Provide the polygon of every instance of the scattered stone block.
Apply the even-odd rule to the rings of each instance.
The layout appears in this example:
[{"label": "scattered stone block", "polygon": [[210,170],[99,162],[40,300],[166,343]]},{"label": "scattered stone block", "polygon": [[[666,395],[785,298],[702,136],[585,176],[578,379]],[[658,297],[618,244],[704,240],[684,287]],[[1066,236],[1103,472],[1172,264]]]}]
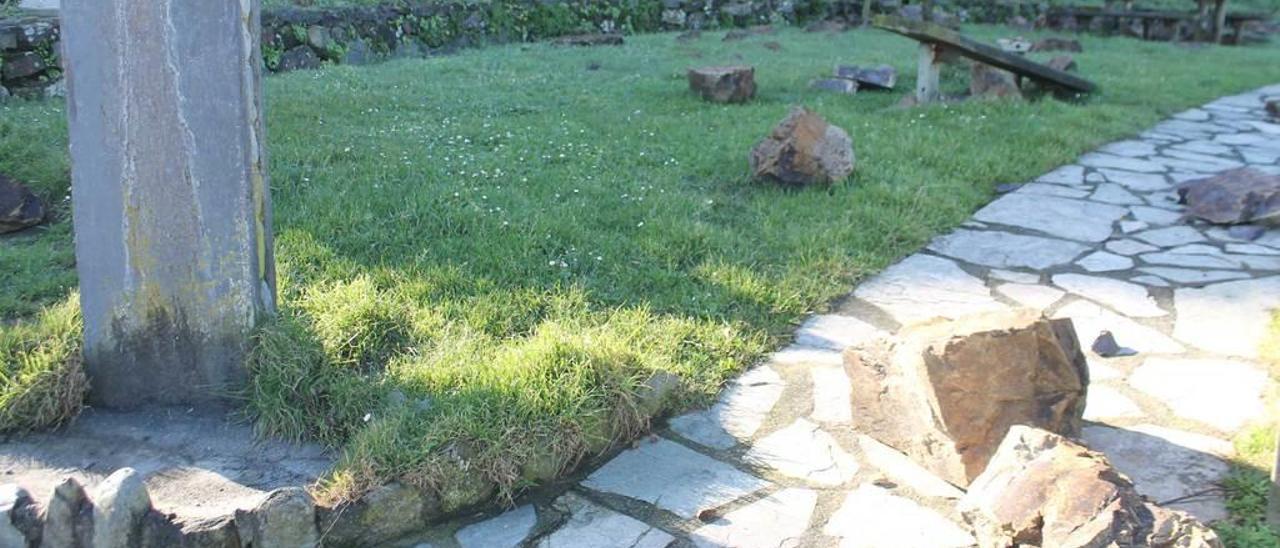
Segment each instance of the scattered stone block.
[{"label": "scattered stone block", "polygon": [[706,100],[719,103],[743,103],[754,98],[756,91],[754,76],[755,71],[753,67],[745,66],[719,66],[693,69],[689,70],[687,75],[690,89],[702,96]]},{"label": "scattered stone block", "polygon": [[1061,55],[1051,58],[1046,64],[1053,69],[1063,71],[1076,71],[1078,67],[1076,62],[1072,56],[1068,55]]},{"label": "scattered stone block", "polygon": [[1217,224],[1240,224],[1257,223],[1267,225],[1280,225],[1280,177],[1250,168],[1240,168],[1226,171],[1210,177],[1186,182],[1178,187],[1179,200],[1187,206],[1186,215]]},{"label": "scattered stone block", "polygon": [[1080,434],[1088,379],[1087,364],[1070,321],[1044,319],[1037,311],[1018,310],[972,316],[960,320],[907,327],[897,335],[847,350],[845,356],[853,387],[853,417],[855,429],[907,454],[943,479],[963,487],[980,474],[1011,426],[1026,423],[1071,436]]},{"label": "scattered stone block", "polygon": [[856,94],[859,88],[857,82],[841,78],[826,78],[813,81],[810,86],[815,89],[850,95]]},{"label": "scattered stone block", "polygon": [[1017,81],[1017,77],[1011,72],[996,68],[984,63],[975,62],[971,64],[970,96],[976,98],[999,99],[1022,99],[1022,93]]},{"label": "scattered stone block", "polygon": [[1137,351],[1120,346],[1115,337],[1110,331],[1102,331],[1095,339],[1091,346],[1091,350],[1100,357],[1108,358],[1115,357],[1134,355]]},{"label": "scattered stone block", "polygon": [[1280,118],[1280,100],[1268,100],[1265,105],[1265,109],[1271,117],[1276,118]]},{"label": "scattered stone block", "polygon": [[723,37],[722,41],[726,42],[743,40],[750,37],[753,34],[749,31],[741,29],[734,29],[727,32]]},{"label": "scattered stone block", "polygon": [[591,34],[582,34],[563,36],[552,41],[552,45],[563,46],[589,47],[598,46],[619,46],[624,45],[625,41],[621,34],[607,33],[593,33]]},{"label": "scattered stone block", "polygon": [[775,52],[783,50],[783,46],[780,42],[774,41],[763,42],[762,46],[765,48]]},{"label": "scattered stone block", "polygon": [[1030,51],[1039,52],[1065,51],[1078,53],[1083,51],[1082,46],[1078,40],[1058,37],[1049,37],[1037,41],[1030,46]]},{"label": "scattered stone block", "polygon": [[41,200],[22,184],[0,173],[0,234],[19,230],[41,223],[45,216],[45,209]]},{"label": "scattered stone block", "polygon": [[990,548],[1030,544],[1045,546],[1158,546],[1221,547],[1215,532],[1185,514],[1165,509],[1144,501],[1128,478],[1115,471],[1103,455],[1050,432],[1020,425],[1012,428],[985,470],[973,483],[960,504],[960,511],[975,530],[981,547]]},{"label": "scattered stone block", "polygon": [[691,29],[676,36],[676,42],[685,43],[696,41],[700,39],[702,34],[700,29]]},{"label": "scattered stone block", "polygon": [[853,65],[839,65],[835,67],[835,77],[852,80],[858,83],[859,87],[882,90],[893,90],[896,84],[897,72],[892,66],[884,64],[872,67],[864,67]]},{"label": "scattered stone block", "polygon": [[62,547],[89,546],[92,538],[92,525],[88,520],[93,509],[81,484],[73,478],[67,478],[55,488],[49,502],[45,505],[41,538],[41,546],[50,547]]},{"label": "scattered stone block", "polygon": [[755,177],[790,186],[803,186],[813,184],[831,184],[844,180],[854,171],[855,161],[852,139],[845,131],[826,122],[823,118],[803,107],[794,107],[783,121],[773,129],[770,135],[756,145],[751,152],[750,161],[752,172]]}]

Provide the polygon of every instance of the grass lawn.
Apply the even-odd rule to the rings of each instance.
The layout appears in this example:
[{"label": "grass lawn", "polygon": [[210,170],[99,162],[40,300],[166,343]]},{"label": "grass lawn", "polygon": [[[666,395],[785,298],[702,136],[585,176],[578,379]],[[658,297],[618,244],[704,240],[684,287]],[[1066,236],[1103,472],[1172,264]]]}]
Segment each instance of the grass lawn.
[{"label": "grass lawn", "polygon": [[1235,441],[1237,459],[1234,472],[1227,482],[1228,494],[1228,507],[1232,515],[1231,523],[1219,524],[1217,528],[1227,546],[1258,548],[1280,548],[1280,533],[1268,528],[1265,519],[1271,472],[1276,460],[1275,450],[1280,416],[1280,354],[1280,310],[1273,317],[1269,339],[1263,349],[1263,357],[1270,369],[1272,382],[1267,394],[1269,421],[1254,426],[1241,433]]},{"label": "grass lawn", "polygon": [[[916,43],[875,30],[832,35],[787,31],[727,44],[711,33],[693,44],[678,44],[670,34],[634,37],[622,48],[576,49],[515,45],[361,68],[340,67],[268,78],[268,126],[283,314],[261,334],[244,409],[265,434],[314,439],[342,448],[343,460],[320,489],[322,498],[345,499],[389,477],[440,491],[448,509],[540,482],[646,427],[650,418],[709,399],[729,376],[786,340],[797,320],[970,215],[1000,183],[1028,180],[1096,146],[1135,132],[1170,114],[1222,95],[1280,81],[1277,47],[1206,48],[1082,36],[1081,71],[1104,90],[1086,103],[970,103],[910,110],[893,108],[903,93],[836,95],[806,89],[810,79],[829,73],[836,62],[893,63],[903,75],[900,89],[911,90]],[[63,112],[60,102],[0,105],[0,169],[30,183],[57,207],[59,221],[28,234],[0,240],[0,358],[5,359],[0,405],[42,392],[72,397],[80,391],[77,344]],[[842,186],[792,191],[748,180],[747,149],[799,102],[853,134],[858,172]],[[705,104],[685,91],[684,70],[693,64],[755,64],[761,95],[747,106]],[[26,428],[66,419],[74,407],[56,406],[4,427]],[[680,388],[659,399],[649,387],[675,375]],[[1007,31],[975,27],[974,34],[992,40]],[[964,86],[963,70],[952,70],[952,86]],[[761,45],[771,40],[784,44],[777,53]]]}]

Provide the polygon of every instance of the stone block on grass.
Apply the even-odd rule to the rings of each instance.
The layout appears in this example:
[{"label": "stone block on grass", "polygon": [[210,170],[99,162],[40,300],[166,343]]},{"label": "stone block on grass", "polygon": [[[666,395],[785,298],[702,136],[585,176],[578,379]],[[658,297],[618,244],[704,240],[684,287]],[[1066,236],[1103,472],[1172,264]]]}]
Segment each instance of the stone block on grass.
[{"label": "stone block on grass", "polygon": [[699,94],[704,100],[720,103],[742,103],[753,99],[757,90],[754,78],[755,71],[753,67],[745,66],[716,66],[690,69],[687,75],[690,89]]}]

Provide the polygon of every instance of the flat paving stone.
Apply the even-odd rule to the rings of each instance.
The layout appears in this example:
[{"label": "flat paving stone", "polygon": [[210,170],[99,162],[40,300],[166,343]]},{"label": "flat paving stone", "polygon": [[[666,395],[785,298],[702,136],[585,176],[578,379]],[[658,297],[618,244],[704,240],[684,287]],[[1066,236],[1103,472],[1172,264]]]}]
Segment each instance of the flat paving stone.
[{"label": "flat paving stone", "polygon": [[817,348],[793,344],[771,355],[768,361],[771,364],[798,365],[839,365],[843,363],[843,357],[840,351],[823,348]]},{"label": "flat paving stone", "polygon": [[455,539],[461,548],[515,548],[521,546],[524,541],[537,523],[537,514],[533,505],[525,505],[492,518],[464,527],[455,534]]},{"label": "flat paving stone", "polygon": [[1139,492],[1160,504],[1180,500],[1166,505],[1172,508],[1186,511],[1205,523],[1227,518],[1224,499],[1218,486],[1230,471],[1230,465],[1222,459],[1232,451],[1230,443],[1207,436],[1150,425],[1143,425],[1131,428],[1116,428],[1101,426],[1086,426],[1082,436],[1089,447],[1104,453],[1117,470],[1131,478]]},{"label": "flat paving stone", "polygon": [[1123,157],[1110,154],[1094,152],[1086,154],[1078,160],[1080,164],[1090,167],[1099,168],[1107,168],[1146,173],[1161,173],[1166,171],[1165,166],[1142,159]]},{"label": "flat paving stone", "polygon": [[1163,251],[1140,255],[1140,259],[1148,264],[1200,269],[1236,269],[1242,266],[1240,262],[1224,257],[1220,254],[1214,255],[1179,253],[1171,251]]},{"label": "flat paving stone", "polygon": [[1198,348],[1223,355],[1256,358],[1267,333],[1271,318],[1271,311],[1280,307],[1280,275],[1260,279],[1235,281],[1215,284],[1200,288],[1175,289],[1174,300],[1177,316],[1173,336]]},{"label": "flat paving stone", "polygon": [[814,407],[811,417],[817,422],[829,424],[848,424],[852,422],[851,382],[842,364],[816,366],[810,369],[812,382]]},{"label": "flat paving stone", "polygon": [[1043,183],[1029,183],[1020,187],[1016,192],[1027,194],[1046,195],[1073,198],[1084,198],[1090,195],[1089,191],[1079,188],[1073,188],[1057,184]]},{"label": "flat paving stone", "polygon": [[652,504],[686,519],[694,518],[701,510],[718,507],[770,486],[769,482],[736,469],[725,463],[668,440],[642,440],[636,447],[623,452],[588,477],[581,485],[590,489],[615,494]]},{"label": "flat paving stone", "polygon": [[1117,369],[1103,362],[1103,359],[1089,352],[1086,358],[1091,382],[1106,381],[1106,380],[1119,379],[1124,377],[1124,373]]},{"label": "flat paving stone", "polygon": [[859,466],[855,458],[844,450],[835,439],[816,424],[804,419],[800,419],[789,426],[771,434],[755,443],[743,458],[746,462],[759,466],[773,469],[785,475],[804,480],[812,484],[829,487],[840,486],[850,481],[857,473]]},{"label": "flat paving stone", "polygon": [[1114,222],[1127,215],[1127,209],[1119,206],[1048,196],[1019,195],[1015,193],[1000,198],[978,211],[973,218],[983,222],[999,224],[1039,231],[1056,237],[1085,242],[1102,242],[1112,234]]},{"label": "flat paving stone", "polygon": [[1099,384],[1089,385],[1084,419],[1091,421],[1101,421],[1106,419],[1142,417],[1143,413],[1140,407],[1131,399],[1126,396],[1119,390],[1110,386]]},{"label": "flat paving stone", "polygon": [[1071,186],[1082,185],[1084,181],[1085,171],[1083,166],[1075,165],[1066,165],[1055,169],[1037,178],[1037,181],[1041,182]]},{"label": "flat paving stone", "polygon": [[1131,282],[1150,287],[1160,287],[1158,288],[1170,287],[1170,282],[1164,279],[1154,275],[1145,274],[1130,278]]},{"label": "flat paving stone", "polygon": [[1159,317],[1169,313],[1160,308],[1144,287],[1127,282],[1104,277],[1073,274],[1061,274],[1052,277],[1053,283],[1066,291],[1108,306],[1127,316],[1140,318]]},{"label": "flat paving stone", "polygon": [[1182,219],[1182,214],[1177,212],[1166,209],[1149,206],[1136,205],[1130,208],[1135,219],[1153,225],[1161,226],[1174,224],[1178,222]]},{"label": "flat paving stone", "polygon": [[1056,288],[1040,285],[1014,284],[1002,284],[995,289],[998,293],[1028,308],[1040,310],[1045,310],[1061,299],[1065,292]]},{"label": "flat paving stone", "polygon": [[911,489],[921,496],[951,499],[958,499],[965,495],[963,491],[925,469],[909,457],[893,448],[865,435],[858,435],[858,441],[863,455],[869,464],[884,473],[888,478]]},{"label": "flat paving stone", "polygon": [[1098,169],[1097,171],[1109,182],[1114,183],[1135,192],[1149,192],[1169,189],[1171,185],[1167,177],[1162,174],[1136,173],[1135,172],[1109,169]]},{"label": "flat paving stone", "polygon": [[966,273],[953,262],[941,258],[917,254],[905,259],[858,287],[854,293],[856,297],[880,308],[904,326],[938,318],[952,319],[983,312],[1006,309],[992,297],[989,290],[982,281]]},{"label": "flat paving stone", "polygon": [[735,445],[737,441],[750,439],[760,427],[783,393],[784,381],[771,367],[761,366],[752,369],[733,381],[722,394],[718,402],[707,410],[688,414],[672,419],[669,424],[671,428],[682,436],[709,447],[727,449]]},{"label": "flat paving stone", "polygon": [[1223,155],[1231,153],[1233,149],[1227,146],[1209,141],[1191,141],[1170,147],[1171,150],[1177,150],[1207,154]]},{"label": "flat paving stone", "polygon": [[1222,360],[1149,358],[1129,378],[1130,385],[1164,403],[1178,416],[1210,425],[1225,432],[1235,432],[1247,422],[1265,415],[1262,395],[1268,379],[1266,373],[1253,365],[1237,361]]},{"label": "flat paving stone", "polygon": [[1172,247],[1206,241],[1206,238],[1198,231],[1188,226],[1175,226],[1155,229],[1139,233],[1133,236],[1150,244],[1162,247]]},{"label": "flat paving stone", "polygon": [[1117,184],[1106,183],[1098,185],[1093,193],[1089,196],[1089,200],[1111,204],[1124,205],[1144,204],[1144,200]]},{"label": "flat paving stone", "polygon": [[1110,241],[1105,245],[1106,249],[1114,253],[1127,256],[1131,256],[1146,252],[1155,251],[1159,248],[1135,240],[1125,239],[1123,240],[1116,240]]},{"label": "flat paving stone", "polygon": [[1078,243],[1056,239],[1014,234],[1000,231],[985,231],[959,230],[935,240],[928,249],[940,254],[974,264],[998,268],[1026,268],[1041,270],[1069,263],[1089,249]]},{"label": "flat paving stone", "polygon": [[1137,221],[1121,220],[1119,224],[1121,231],[1125,234],[1129,234],[1141,231],[1150,228],[1150,226],[1147,222]]},{"label": "flat paving stone", "polygon": [[993,269],[989,271],[990,278],[1021,284],[1037,284],[1040,280],[1039,274],[1012,271],[1000,269]]},{"label": "flat paving stone", "polygon": [[1238,271],[1201,270],[1173,267],[1153,266],[1155,267],[1139,267],[1139,271],[1181,284],[1190,285],[1202,285],[1208,283],[1242,279],[1250,277],[1246,273]]},{"label": "flat paving stone", "polygon": [[1226,251],[1238,254],[1247,254],[1269,256],[1273,256],[1280,255],[1280,250],[1261,245],[1251,244],[1226,244]]},{"label": "flat paving stone", "polygon": [[1131,269],[1135,263],[1131,258],[1103,251],[1098,251],[1088,255],[1076,262],[1077,265],[1089,272],[1107,272]]},{"label": "flat paving stone", "polygon": [[895,495],[884,489],[873,486],[863,486],[849,493],[842,505],[830,518],[823,530],[826,535],[840,538],[840,548],[957,548],[974,546],[977,542],[967,531],[938,513],[906,498]]},{"label": "flat paving stone", "polygon": [[1141,353],[1175,354],[1183,351],[1184,347],[1176,341],[1157,330],[1138,323],[1133,320],[1102,308],[1095,304],[1085,301],[1076,301],[1061,308],[1052,315],[1056,318],[1072,318],[1080,342],[1091,342],[1103,331],[1111,331],[1121,346],[1133,349]]},{"label": "flat paving stone", "polygon": [[802,345],[841,351],[850,346],[854,346],[880,337],[885,334],[873,325],[853,317],[827,314],[829,315],[816,315],[807,320],[796,333],[796,342]]},{"label": "flat paving stone", "polygon": [[690,537],[695,545],[702,548],[783,548],[800,546],[801,538],[806,532],[818,499],[817,491],[789,487],[742,508],[731,512],[694,531]]},{"label": "flat paving stone", "polygon": [[1112,143],[1104,146],[1099,150],[1106,153],[1122,156],[1135,157],[1141,157],[1153,155],[1157,151],[1155,146],[1147,142],[1135,140],[1129,140]]},{"label": "flat paving stone", "polygon": [[556,500],[555,506],[571,515],[568,522],[537,543],[538,548],[664,548],[676,540],[672,535],[635,519],[594,504],[570,492]]}]

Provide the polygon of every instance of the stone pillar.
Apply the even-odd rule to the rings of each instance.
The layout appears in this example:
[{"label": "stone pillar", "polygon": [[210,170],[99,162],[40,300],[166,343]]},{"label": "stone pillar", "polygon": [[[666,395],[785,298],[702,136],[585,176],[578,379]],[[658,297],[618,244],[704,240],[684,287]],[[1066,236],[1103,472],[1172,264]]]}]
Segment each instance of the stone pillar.
[{"label": "stone pillar", "polygon": [[84,351],[93,404],[110,407],[217,402],[246,379],[244,360],[255,324],[274,309],[274,269],[269,188],[265,169],[259,37],[259,0],[64,0],[62,8],[63,42],[66,68],[76,250],[85,330]]}]

